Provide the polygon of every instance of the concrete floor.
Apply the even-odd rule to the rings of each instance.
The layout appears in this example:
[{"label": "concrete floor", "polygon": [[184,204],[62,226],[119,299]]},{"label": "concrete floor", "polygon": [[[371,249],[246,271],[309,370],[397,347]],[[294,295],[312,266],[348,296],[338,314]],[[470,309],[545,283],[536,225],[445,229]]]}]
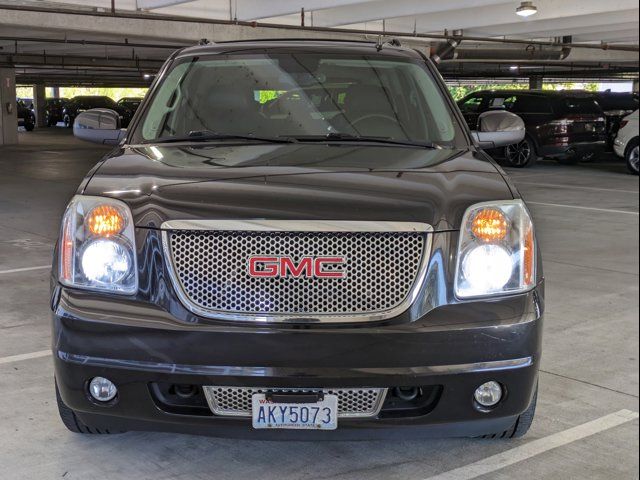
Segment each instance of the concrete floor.
[{"label": "concrete floor", "polygon": [[[425,479],[448,471],[439,479],[623,479],[638,478],[638,420],[633,418],[609,429],[608,415],[624,409],[638,413],[638,202],[638,178],[627,174],[622,162],[612,157],[589,164],[569,167],[542,161],[534,168],[510,172],[533,210],[543,251],[547,286],[547,310],[538,413],[529,436],[512,442],[454,439],[394,442],[282,443],[215,439],[184,435],[133,433],[111,437],[74,435],[64,428],[56,413],[51,359],[45,352],[23,360],[11,356],[46,351],[50,346],[47,268],[25,271],[10,270],[48,265],[64,205],[73,194],[80,179],[106,150],[71,139],[69,130],[59,128],[20,134],[20,146],[0,148],[0,404],[0,479],[205,479],[271,478],[286,479]],[[515,448],[503,456],[487,458]]]}]

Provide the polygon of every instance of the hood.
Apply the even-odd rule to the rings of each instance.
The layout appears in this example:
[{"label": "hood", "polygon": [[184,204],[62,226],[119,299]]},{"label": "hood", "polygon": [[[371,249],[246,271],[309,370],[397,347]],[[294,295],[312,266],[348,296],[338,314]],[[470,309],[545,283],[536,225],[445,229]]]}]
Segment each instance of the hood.
[{"label": "hood", "polygon": [[167,220],[208,219],[354,220],[425,222],[440,230],[457,229],[466,208],[472,204],[491,200],[512,199],[513,195],[503,177],[492,163],[478,158],[469,150],[435,150],[390,146],[328,144],[174,145],[133,146],[116,149],[95,171],[82,193],[121,199],[131,207],[137,227],[158,228]]}]

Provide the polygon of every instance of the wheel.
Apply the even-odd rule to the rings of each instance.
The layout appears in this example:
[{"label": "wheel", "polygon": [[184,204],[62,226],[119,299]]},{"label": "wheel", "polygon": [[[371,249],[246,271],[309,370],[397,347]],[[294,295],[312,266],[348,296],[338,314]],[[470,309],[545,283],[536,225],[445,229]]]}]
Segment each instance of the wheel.
[{"label": "wheel", "polygon": [[485,435],[481,438],[494,439],[507,439],[523,437],[529,430],[533,422],[535,414],[538,392],[538,388],[536,385],[536,389],[530,404],[526,411],[521,414],[510,428],[502,432],[494,434]]},{"label": "wheel", "polygon": [[535,147],[532,141],[527,136],[525,139],[519,143],[505,147],[504,156],[507,163],[511,166],[517,168],[522,168],[530,166],[534,164],[536,158]]},{"label": "wheel", "polygon": [[34,130],[35,125],[34,124],[34,123],[29,122],[25,122],[24,125],[25,130],[29,132]]},{"label": "wheel", "polygon": [[60,396],[56,382],[55,387],[56,399],[60,417],[63,423],[71,432],[83,434],[112,434],[123,433],[125,432],[106,429],[100,429],[86,425],[78,418],[74,411],[65,405]]},{"label": "wheel", "polygon": [[625,158],[628,170],[633,174],[638,175],[639,173],[639,159],[640,161],[639,139],[635,138],[630,141],[626,149],[625,154]]},{"label": "wheel", "polygon": [[64,125],[67,128],[71,128],[73,124],[73,122],[69,115],[65,115],[63,119]]}]

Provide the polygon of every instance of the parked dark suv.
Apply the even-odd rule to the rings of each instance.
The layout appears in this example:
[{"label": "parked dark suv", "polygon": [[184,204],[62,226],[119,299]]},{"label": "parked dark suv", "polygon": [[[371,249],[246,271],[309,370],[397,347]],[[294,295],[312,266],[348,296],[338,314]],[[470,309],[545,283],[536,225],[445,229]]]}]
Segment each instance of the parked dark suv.
[{"label": "parked dark suv", "polygon": [[107,96],[98,96],[88,95],[86,96],[77,96],[72,98],[64,105],[63,112],[63,120],[66,127],[72,127],[75,119],[78,114],[91,109],[102,108],[112,109],[120,115],[120,119],[122,120],[122,114],[121,109],[114,100]]},{"label": "parked dark suv", "polygon": [[59,411],[64,424],[75,433],[109,433],[125,430],[155,430],[269,438],[374,438],[396,428],[402,438],[411,435],[519,437],[529,429],[535,411],[544,304],[543,275],[531,217],[515,186],[478,145],[508,145],[524,138],[523,120],[507,112],[490,112],[481,118],[481,131],[470,132],[433,64],[418,51],[389,44],[290,40],[221,43],[184,49],[170,56],[127,131],[119,130],[117,114],[103,108],[78,115],[73,132],[81,139],[118,144],[85,178],[64,213],[52,271],[53,347]]},{"label": "parked dark suv", "polygon": [[118,100],[117,105],[119,109],[119,112],[122,116],[122,120],[121,124],[122,128],[126,128],[129,124],[140,105],[142,101],[142,98],[136,97],[125,97]]},{"label": "parked dark suv", "polygon": [[46,100],[45,107],[45,121],[47,126],[51,127],[56,125],[64,119],[64,114],[63,112],[68,99],[64,98],[51,98]]},{"label": "parked dark suv", "polygon": [[516,114],[524,120],[527,132],[525,139],[521,142],[490,153],[495,156],[502,156],[511,167],[528,167],[539,157],[553,158],[562,163],[574,163],[580,160],[590,158],[604,151],[607,138],[606,125],[604,113],[591,94],[583,92],[560,91],[502,90],[477,91],[460,100],[458,104],[470,128],[475,129],[480,114],[489,110],[502,109]]},{"label": "parked dark suv", "polygon": [[33,131],[36,123],[36,119],[32,104],[30,99],[22,99],[18,98],[16,102],[17,109],[18,127],[22,126],[27,131]]}]

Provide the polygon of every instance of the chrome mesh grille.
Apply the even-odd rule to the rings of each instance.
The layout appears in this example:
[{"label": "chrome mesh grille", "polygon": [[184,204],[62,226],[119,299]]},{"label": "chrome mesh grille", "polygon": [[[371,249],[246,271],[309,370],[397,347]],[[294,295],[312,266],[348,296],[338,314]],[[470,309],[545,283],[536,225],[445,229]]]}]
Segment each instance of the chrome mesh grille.
[{"label": "chrome mesh grille", "polygon": [[342,418],[375,416],[379,411],[386,394],[386,388],[355,388],[333,389],[297,389],[217,386],[205,386],[204,390],[209,406],[214,414],[224,416],[251,416],[252,395],[257,393],[278,392],[295,392],[300,393],[321,391],[325,394],[337,395],[338,399],[338,417]]},{"label": "chrome mesh grille", "polygon": [[[200,310],[208,312],[294,316],[307,315],[357,315],[387,311],[398,307],[409,295],[420,270],[427,235],[423,232],[324,232],[171,230],[167,234],[175,275],[188,301]],[[286,256],[297,262],[306,257],[339,256],[344,258],[344,264],[329,266],[344,271],[344,278],[313,278],[288,276],[275,278],[249,276],[248,265],[251,256]]]}]

